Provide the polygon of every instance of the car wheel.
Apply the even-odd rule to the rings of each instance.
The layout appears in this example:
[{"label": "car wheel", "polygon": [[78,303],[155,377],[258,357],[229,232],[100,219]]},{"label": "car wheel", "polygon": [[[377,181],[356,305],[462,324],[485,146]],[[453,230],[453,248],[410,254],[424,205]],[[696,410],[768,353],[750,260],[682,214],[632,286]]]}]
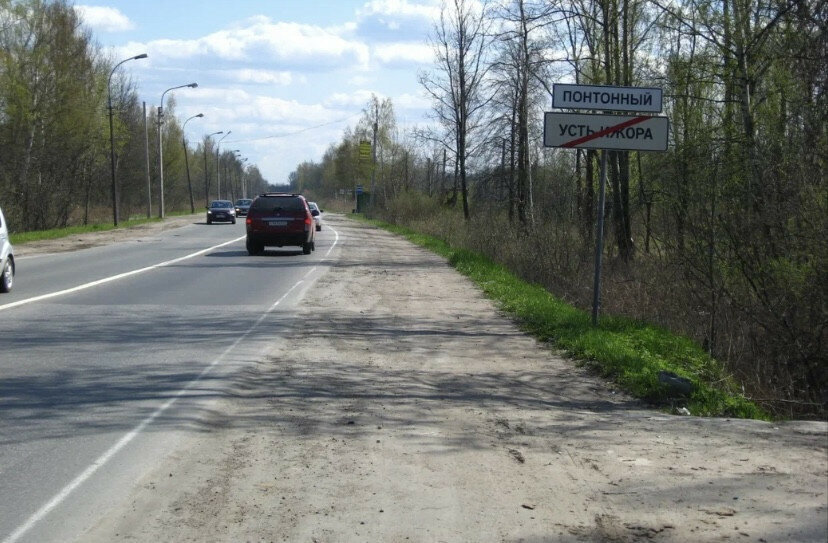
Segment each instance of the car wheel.
[{"label": "car wheel", "polygon": [[312,251],[312,244],[311,242],[307,242],[302,245],[303,254],[307,255],[311,253]]},{"label": "car wheel", "polygon": [[236,224],[236,220],[234,218],[231,222],[231,224]]},{"label": "car wheel", "polygon": [[206,222],[209,226],[210,225],[212,224],[212,220],[208,218]]},{"label": "car wheel", "polygon": [[3,267],[2,274],[0,277],[0,292],[7,293],[12,290],[14,273],[13,272],[13,268],[10,260],[7,260]]},{"label": "car wheel", "polygon": [[246,243],[246,248],[250,256],[255,256],[261,254],[264,246],[248,241]]}]

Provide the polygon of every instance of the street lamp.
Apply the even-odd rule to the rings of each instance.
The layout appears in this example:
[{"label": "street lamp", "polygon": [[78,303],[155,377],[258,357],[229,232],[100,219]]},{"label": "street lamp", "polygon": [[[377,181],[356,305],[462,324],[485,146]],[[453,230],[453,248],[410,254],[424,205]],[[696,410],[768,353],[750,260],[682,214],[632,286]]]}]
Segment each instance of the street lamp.
[{"label": "street lamp", "polygon": [[108,109],[109,113],[111,170],[111,186],[113,209],[113,215],[114,225],[117,226],[119,219],[117,197],[117,190],[115,166],[114,141],[113,116],[113,110],[111,92],[111,79],[116,69],[122,64],[131,60],[143,59],[149,56],[145,53],[120,61],[114,66],[108,77]]},{"label": "street lamp", "polygon": [[[228,186],[230,187],[231,199],[235,199],[234,190],[235,189],[234,185],[234,181],[232,175],[232,170],[228,174]],[[238,148],[230,151],[235,159],[238,159],[241,152]]]},{"label": "street lamp", "polygon": [[163,167],[162,134],[162,123],[164,96],[170,91],[182,88],[195,88],[199,85],[194,82],[189,84],[173,87],[166,90],[162,93],[160,105],[158,107],[157,124],[158,122],[158,148],[159,170],[160,194],[159,217],[163,219],[165,215],[164,202],[164,188]]},{"label": "street lamp", "polygon": [[246,169],[245,163],[249,161],[247,157],[241,159],[240,185],[241,195],[242,198],[247,198],[247,191],[245,175],[246,173],[245,167]]},{"label": "street lamp", "polygon": [[205,195],[205,206],[209,206],[209,191],[208,172],[207,149],[207,142],[209,138],[215,135],[223,134],[223,131],[218,131],[205,136],[204,149],[203,148],[204,161],[204,173]]},{"label": "street lamp", "polygon": [[185,156],[185,161],[188,185],[189,194],[191,206],[191,213],[195,213],[194,204],[194,200],[191,181],[190,174],[188,159],[188,153],[185,132],[186,124],[191,120],[195,118],[200,118],[204,117],[203,112],[188,118],[183,124],[182,129],[182,140],[183,148]]},{"label": "street lamp", "polygon": [[232,131],[231,130],[226,133],[218,140],[216,149],[217,187],[217,198],[221,200],[220,184],[221,180],[220,179],[220,160],[219,149],[221,141],[226,137],[230,135]]}]

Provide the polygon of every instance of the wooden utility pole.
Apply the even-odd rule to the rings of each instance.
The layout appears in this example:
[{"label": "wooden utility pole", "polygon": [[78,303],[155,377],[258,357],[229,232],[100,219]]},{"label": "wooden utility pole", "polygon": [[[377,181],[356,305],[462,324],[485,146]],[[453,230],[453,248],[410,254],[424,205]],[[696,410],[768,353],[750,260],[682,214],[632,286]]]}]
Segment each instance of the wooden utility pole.
[{"label": "wooden utility pole", "polygon": [[379,112],[378,111],[378,103],[375,103],[375,116],[373,126],[372,149],[372,167],[370,187],[369,198],[369,209],[372,211],[374,202],[375,181],[376,173],[376,159],[377,155],[376,151],[377,143],[378,119]]}]

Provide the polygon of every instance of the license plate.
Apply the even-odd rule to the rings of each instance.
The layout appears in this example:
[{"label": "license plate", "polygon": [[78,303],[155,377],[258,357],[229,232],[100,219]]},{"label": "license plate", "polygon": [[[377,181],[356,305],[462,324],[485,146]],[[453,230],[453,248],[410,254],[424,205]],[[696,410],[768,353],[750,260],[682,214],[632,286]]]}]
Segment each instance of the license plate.
[{"label": "license plate", "polygon": [[287,225],[287,221],[281,220],[277,220],[279,221],[269,221],[268,224],[270,226],[285,226]]}]

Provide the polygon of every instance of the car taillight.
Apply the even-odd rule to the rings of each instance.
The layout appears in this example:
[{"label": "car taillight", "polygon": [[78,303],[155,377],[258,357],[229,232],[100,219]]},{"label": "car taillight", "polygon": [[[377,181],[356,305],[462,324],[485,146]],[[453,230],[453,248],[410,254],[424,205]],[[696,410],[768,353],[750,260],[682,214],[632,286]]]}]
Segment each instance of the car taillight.
[{"label": "car taillight", "polygon": [[305,225],[309,225],[312,224],[313,220],[311,216],[312,215],[307,214],[305,215],[305,219],[304,221]]},{"label": "car taillight", "polygon": [[248,215],[245,222],[246,222],[247,225],[251,225],[252,223],[252,217],[251,217]]}]

